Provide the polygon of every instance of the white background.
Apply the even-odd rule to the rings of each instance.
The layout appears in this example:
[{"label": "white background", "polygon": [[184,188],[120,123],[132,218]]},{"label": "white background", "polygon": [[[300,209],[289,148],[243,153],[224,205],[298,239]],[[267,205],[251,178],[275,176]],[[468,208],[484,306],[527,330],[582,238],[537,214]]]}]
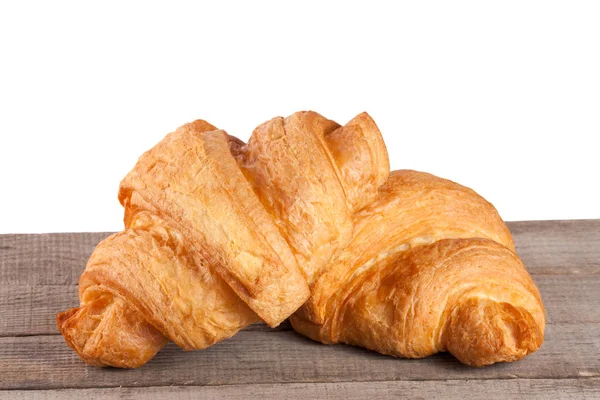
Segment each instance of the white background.
[{"label": "white background", "polygon": [[407,168],[431,172],[471,187],[493,202],[506,220],[600,218],[599,152],[597,142],[600,132],[600,1],[572,1],[374,2],[238,2],[180,3],[166,0],[162,6],[128,2],[1,2],[0,10],[0,232],[114,231],[122,229],[122,209],[116,198],[119,181],[132,168],[139,155],[181,124],[200,117],[246,141],[255,125],[276,116],[310,108],[342,124],[364,109],[370,113],[382,130],[394,169]]}]

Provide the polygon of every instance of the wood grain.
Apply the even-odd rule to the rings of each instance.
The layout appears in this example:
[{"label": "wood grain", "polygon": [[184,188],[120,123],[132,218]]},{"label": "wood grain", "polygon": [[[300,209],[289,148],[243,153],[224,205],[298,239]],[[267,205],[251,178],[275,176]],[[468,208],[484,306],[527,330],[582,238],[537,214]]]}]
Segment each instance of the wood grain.
[{"label": "wood grain", "polygon": [[600,274],[600,219],[594,220],[529,221],[506,222],[515,240],[517,252],[522,259],[532,275],[541,274]]},{"label": "wood grain", "polygon": [[577,221],[536,221],[507,223],[515,238],[517,249],[539,287],[547,309],[548,323],[545,342],[540,351],[518,362],[477,369],[464,366],[450,356],[443,354],[420,360],[395,359],[350,346],[326,346],[313,342],[294,333],[287,322],[275,331],[263,325],[256,325],[230,339],[203,351],[186,353],[171,344],[145,367],[138,370],[100,369],[86,366],[64,342],[56,330],[54,319],[56,312],[77,305],[77,281],[93,248],[109,233],[83,233],[28,235],[0,235],[0,398],[32,399],[91,398],[157,399],[162,398],[271,398],[294,397],[312,398],[435,397],[470,399],[479,397],[483,392],[489,398],[530,396],[536,398],[600,398],[600,254],[600,220]]},{"label": "wood grain", "polygon": [[[0,337],[11,336],[38,335],[52,335],[59,334],[55,322],[56,313],[78,305],[77,286],[37,285],[2,285],[0,289]],[[563,275],[535,275],[534,279],[542,294],[544,303],[547,310],[548,323],[600,323],[600,308],[598,302],[600,295],[600,275],[574,275],[565,280]],[[269,331],[269,328],[262,324],[257,324],[247,329]],[[280,330],[287,330],[291,327],[286,323],[276,329]]]},{"label": "wood grain", "polygon": [[[51,234],[24,235],[20,234],[0,235],[0,285],[10,284],[23,285],[76,285],[87,260],[98,242],[107,237],[110,233],[57,233]],[[518,252],[532,274],[600,274],[600,220],[543,221],[507,222],[514,237]]]},{"label": "wood grain", "polygon": [[[52,335],[60,335],[56,325],[55,317],[58,312],[66,310],[79,304],[78,295],[78,287],[74,285],[2,285],[0,289],[0,337],[13,336]],[[258,323],[245,328],[254,331],[274,331],[263,323]],[[274,330],[291,330],[290,324],[286,321]]]},{"label": "wood grain", "polygon": [[468,380],[424,381],[345,382],[331,383],[263,384],[214,386],[123,388],[95,389],[76,389],[0,392],[0,398],[8,398],[18,400],[86,399],[91,398],[98,400],[112,399],[145,400],[162,400],[166,398],[175,400],[208,399],[258,399],[263,400],[289,398],[308,400],[344,399],[349,400],[375,399],[384,396],[388,398],[436,398],[469,400],[482,398],[483,393],[488,400],[513,398],[544,399],[552,398],[557,400],[579,398],[591,399],[600,397],[600,378],[588,379],[562,379],[558,380],[544,379],[535,380],[523,379],[472,381]]},{"label": "wood grain", "polygon": [[142,368],[134,370],[102,369],[86,366],[71,349],[66,346],[61,336],[0,337],[0,389],[35,389],[133,386],[206,385],[321,382],[472,379],[507,379],[511,378],[554,379],[588,377],[600,377],[600,338],[598,334],[598,324],[556,324],[547,326],[546,341],[539,351],[518,362],[479,368],[467,367],[445,353],[418,360],[397,359],[362,349],[343,345],[323,345],[300,336],[293,331],[271,332],[241,332],[234,337],[202,351],[185,352],[172,345],[167,346],[148,364]]},{"label": "wood grain", "polygon": [[30,235],[22,234],[0,235],[0,285],[10,284],[15,285],[76,285],[87,260],[98,243],[110,233],[58,233],[56,234],[36,234]]}]

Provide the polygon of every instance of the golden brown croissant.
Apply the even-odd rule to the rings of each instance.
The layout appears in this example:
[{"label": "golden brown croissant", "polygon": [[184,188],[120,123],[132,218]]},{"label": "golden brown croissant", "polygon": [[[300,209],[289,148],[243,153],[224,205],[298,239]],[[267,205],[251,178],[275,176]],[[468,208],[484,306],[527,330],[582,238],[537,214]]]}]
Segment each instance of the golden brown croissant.
[{"label": "golden brown croissant", "polygon": [[404,357],[419,358],[441,351],[449,351],[463,363],[480,366],[502,361],[515,361],[538,349],[543,340],[545,315],[539,292],[515,251],[510,233],[493,206],[471,190],[452,182],[424,173],[413,171],[394,171],[380,189],[377,199],[356,214],[353,238],[345,248],[335,255],[328,269],[312,286],[312,296],[291,319],[295,330],[313,339],[326,343],[344,342],[369,348],[381,353]]},{"label": "golden brown croissant", "polygon": [[177,129],[142,157],[121,184],[119,198],[125,209],[125,230],[102,241],[93,253],[80,280],[80,306],[57,315],[57,323],[68,344],[88,363],[101,366],[137,367],[150,360],[170,339],[185,349],[202,349],[261,319],[274,327],[306,302],[291,319],[295,330],[325,343],[344,342],[360,345],[388,354],[417,357],[448,349],[462,361],[474,365],[517,359],[538,348],[543,338],[544,313],[538,291],[515,253],[510,234],[492,206],[467,188],[426,174],[407,171],[393,172],[388,181],[389,163],[381,135],[372,119],[364,112],[342,127],[310,111],[272,120],[256,128],[247,145],[201,120]]},{"label": "golden brown croissant", "polygon": [[57,315],[57,323],[68,344],[88,363],[99,366],[138,367],[151,359],[170,339],[184,349],[202,349],[230,336],[244,327],[260,319],[275,327],[305,302],[309,295],[309,286],[338,249],[345,247],[352,234],[352,217],[355,211],[372,201],[389,174],[389,163],[382,137],[374,122],[366,113],[360,114],[343,127],[313,112],[300,112],[285,119],[276,118],[257,127],[247,145],[202,120],[191,123],[170,134],[142,157],[120,185],[119,198],[125,209],[125,231],[112,235],[99,244],[92,255],[79,282],[80,306]]}]

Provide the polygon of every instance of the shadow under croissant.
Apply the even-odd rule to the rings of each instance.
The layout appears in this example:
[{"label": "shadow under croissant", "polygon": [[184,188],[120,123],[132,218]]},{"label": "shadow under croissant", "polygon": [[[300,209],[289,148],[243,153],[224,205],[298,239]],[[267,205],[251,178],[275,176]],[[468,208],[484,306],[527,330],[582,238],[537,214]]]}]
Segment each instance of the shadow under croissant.
[{"label": "shadow under croissant", "polygon": [[[463,378],[470,378],[472,374],[477,377],[481,377],[485,376],[496,377],[499,370],[503,370],[512,371],[516,364],[509,362],[498,362],[485,366],[485,368],[475,368],[460,361],[448,351],[441,352],[420,358],[409,358],[386,355],[379,353],[363,347],[339,343],[334,345],[329,345],[314,341],[297,332],[293,331],[296,338],[311,346],[313,350],[317,352],[325,346],[332,348],[331,352],[337,352],[337,355],[343,354],[354,360],[358,359],[363,361],[384,362],[403,363],[404,366],[411,368],[417,365],[434,365],[436,370],[442,369],[446,371],[459,371],[463,373],[467,372],[471,375]],[[521,360],[519,364],[527,362],[528,358]],[[512,377],[514,377],[514,372],[506,372]],[[422,379],[428,379],[423,378],[418,375]]]},{"label": "shadow under croissant", "polygon": [[[369,374],[368,370],[375,363],[385,365],[401,363],[402,370],[406,368],[412,369],[418,365],[423,367],[432,366],[449,371],[468,371],[476,376],[493,376],[496,371],[514,367],[509,362],[497,362],[482,368],[473,369],[470,365],[461,362],[449,352],[445,351],[420,358],[407,358],[382,354],[363,347],[340,343],[334,345],[317,342],[293,330],[288,319],[276,328],[271,328],[261,322],[250,325],[233,337],[200,351],[186,351],[170,341],[146,364],[144,369],[163,368],[187,370],[192,369],[218,368],[221,363],[223,368],[231,369],[231,358],[235,359],[236,367],[245,370],[264,370],[276,374],[282,371],[275,364],[286,362],[282,357],[292,360],[288,363],[297,365],[303,373],[308,370],[314,370],[314,363],[318,358],[319,364],[339,367],[343,365],[360,374],[360,368],[351,368],[357,365],[366,368],[365,373]],[[102,370],[91,369],[91,371],[125,371],[121,368],[105,366]],[[332,375],[332,370],[324,371],[316,370],[317,374]],[[140,373],[141,369],[127,369],[127,374]],[[346,371],[333,372],[343,377]],[[183,383],[176,380],[169,384],[179,384]],[[183,384],[192,383],[186,380]],[[306,356],[314,353],[314,357]],[[278,381],[277,376],[272,377]],[[375,379],[369,375],[370,380]]]},{"label": "shadow under croissant", "polygon": [[[252,328],[243,331],[234,337],[216,344],[202,351],[186,351],[172,343],[168,343],[142,370],[107,367],[100,370],[90,369],[91,374],[102,373],[97,371],[113,371],[136,375],[145,370],[160,369],[168,367],[170,371],[187,371],[190,375],[182,376],[176,373],[169,384],[215,384],[218,377],[207,377],[194,371],[219,368],[232,368],[231,358],[235,360],[236,367],[248,371],[256,370],[269,375],[272,380],[298,381],[326,376],[334,379],[337,375],[341,379],[348,376],[347,368],[353,371],[352,375],[355,379],[363,375],[370,380],[390,380],[388,376],[380,377],[372,376],[373,368],[377,363],[380,367],[393,365],[394,369],[403,373],[400,377],[412,379],[420,377],[421,369],[433,367],[437,370],[443,370],[470,374],[466,378],[486,376],[495,376],[496,371],[511,368],[507,373],[512,376],[513,364],[500,362],[483,368],[474,368],[461,362],[448,352],[437,353],[423,358],[412,358],[392,357],[361,347],[341,344],[335,345],[328,345],[316,342],[292,330],[289,324],[284,322],[281,329],[270,330],[265,324],[257,324]],[[260,335],[260,340],[268,342],[271,335],[277,335],[276,343],[284,342],[284,346],[261,348],[251,348],[245,344],[248,334],[256,336]],[[293,374],[302,374],[302,378],[287,376],[292,371],[284,371],[277,366],[283,363],[297,366]],[[256,355],[260,353],[273,355],[258,360]],[[313,364],[318,360],[320,365],[332,367],[326,370]],[[282,359],[282,353],[289,361]]]}]

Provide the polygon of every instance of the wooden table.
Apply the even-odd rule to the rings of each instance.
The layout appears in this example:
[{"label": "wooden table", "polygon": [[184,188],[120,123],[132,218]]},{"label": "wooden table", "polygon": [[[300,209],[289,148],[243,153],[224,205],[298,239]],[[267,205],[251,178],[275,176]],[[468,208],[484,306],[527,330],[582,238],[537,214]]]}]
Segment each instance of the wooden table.
[{"label": "wooden table", "polygon": [[413,397],[456,399],[518,397],[524,395],[541,398],[600,398],[600,220],[509,222],[520,254],[541,291],[548,317],[545,342],[538,352],[516,363],[502,364],[477,369],[462,365],[449,355],[443,354],[420,360],[403,360],[344,345],[328,346],[315,343],[293,332],[287,322],[275,330],[256,324],[232,338],[203,351],[185,352],[170,344],[144,367],[136,370],[103,369],[86,366],[66,344],[55,326],[55,313],[77,305],[77,281],[92,250],[108,233],[43,234],[39,235],[0,235],[0,398],[23,399],[60,399],[125,398],[129,399],[196,398],[277,398],[296,397],[306,399],[342,398],[347,400],[368,398]]}]

